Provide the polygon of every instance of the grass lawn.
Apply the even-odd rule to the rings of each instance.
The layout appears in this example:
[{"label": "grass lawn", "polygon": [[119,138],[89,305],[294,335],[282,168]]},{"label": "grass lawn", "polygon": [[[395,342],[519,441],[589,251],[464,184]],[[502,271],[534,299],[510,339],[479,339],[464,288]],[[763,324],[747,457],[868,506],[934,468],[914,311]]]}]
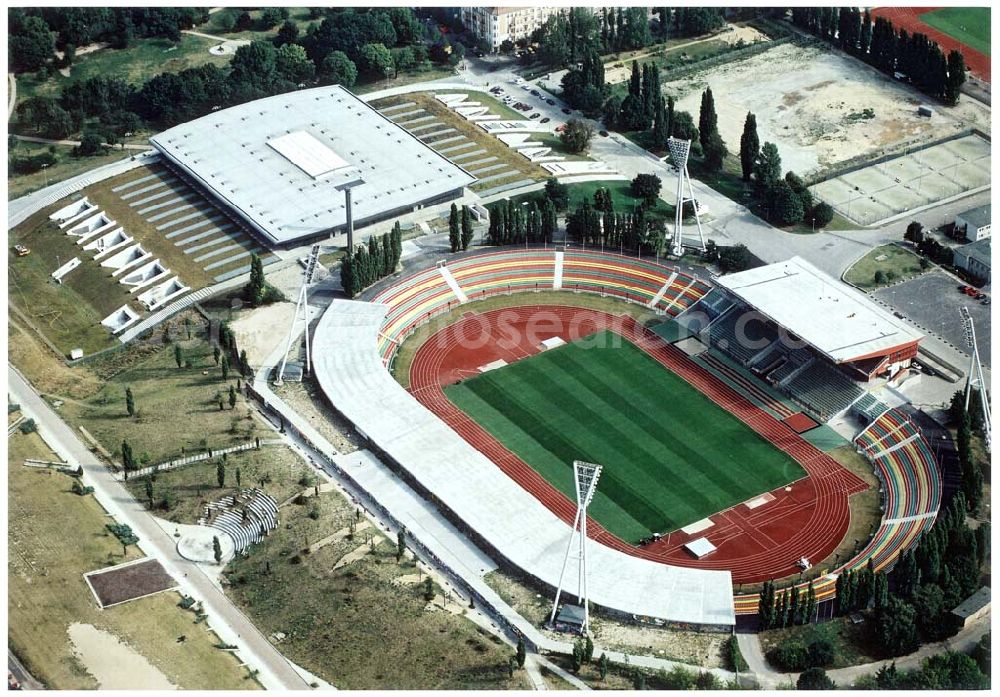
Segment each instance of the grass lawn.
[{"label": "grass lawn", "polygon": [[[99,686],[75,653],[66,629],[74,623],[90,624],[114,635],[150,661],[176,685],[185,689],[257,689],[233,655],[215,648],[219,637],[194,624],[194,614],[178,608],[179,595],[171,591],[100,610],[81,574],[142,556],[134,546],[124,558],[118,541],[105,530],[108,515],[93,497],[72,494],[70,477],[53,471],[28,468],[21,464],[26,457],[56,459],[37,433],[28,435],[17,433],[9,439],[8,466],[9,505],[8,544],[8,642],[31,673],[52,689],[93,689]],[[176,642],[179,635],[187,636],[185,643]]]},{"label": "grass lawn", "polygon": [[990,57],[991,40],[990,33],[991,11],[988,7],[952,7],[939,9],[921,15],[920,19],[926,24],[977,50]]},{"label": "grass lawn", "polygon": [[[229,454],[225,463],[226,474],[225,487],[219,488],[217,477],[218,458],[159,473],[153,479],[154,503],[159,508],[165,492],[170,491],[175,498],[176,504],[167,512],[160,509],[156,514],[173,522],[194,524],[201,515],[204,505],[232,492],[237,487],[235,470],[240,469],[242,487],[260,486],[260,479],[266,477],[267,481],[263,489],[280,504],[314,483],[315,475],[302,459],[288,448],[281,445],[263,445],[261,449]],[[136,500],[147,501],[145,479],[130,479],[127,486]]]},{"label": "grass lawn", "polygon": [[50,185],[73,177],[95,168],[130,157],[136,153],[131,150],[109,149],[106,154],[86,157],[72,157],[73,146],[40,144],[17,140],[12,154],[23,157],[39,154],[52,148],[57,159],[56,163],[40,171],[29,174],[17,174],[8,169],[8,200],[14,200]]},{"label": "grass lawn", "polygon": [[[145,355],[135,356],[132,364],[106,381],[97,393],[83,400],[67,401],[61,408],[63,415],[73,426],[82,425],[117,458],[124,438],[128,440],[137,456],[151,464],[182,456],[182,446],[188,455],[207,447],[217,449],[245,442],[257,436],[269,437],[270,431],[262,429],[255,411],[239,396],[235,410],[228,406],[228,390],[239,378],[239,373],[232,369],[227,380],[223,381],[220,368],[215,365],[210,344],[195,332],[192,339],[180,341],[184,359],[190,367],[177,369],[172,345],[152,349]],[[128,417],[125,411],[124,395],[126,385],[132,390],[139,418]],[[225,397],[225,410],[219,410],[217,396],[221,392]],[[106,359],[112,362],[122,360],[117,355]]]},{"label": "grass lawn", "polygon": [[[463,617],[426,602],[418,569],[408,557],[398,564],[395,558],[395,540],[386,540],[370,527],[306,554],[302,549],[350,526],[355,510],[338,492],[327,492],[303,506],[293,504],[282,509],[280,526],[245,558],[236,558],[226,569],[230,596],[253,620],[266,637],[280,631],[286,637],[278,647],[287,657],[341,689],[527,689],[531,686],[522,670],[508,680],[505,662],[514,651]],[[355,550],[363,553],[360,559],[334,570],[335,563]],[[382,542],[372,550],[367,543],[370,536]],[[315,520],[308,514],[315,509]]]},{"label": "grass lawn", "polygon": [[[600,180],[568,184],[569,200],[568,210],[573,211],[586,200],[592,203],[594,194],[599,188],[607,188],[611,195],[615,210],[619,212],[627,212],[640,205],[641,199],[631,194],[631,186],[629,181],[612,180]],[[657,219],[672,218],[674,214],[674,207],[661,199],[658,199],[654,208],[646,212],[650,218]]]},{"label": "grass lawn", "polygon": [[76,58],[68,78],[57,72],[43,82],[37,81],[33,75],[18,76],[18,101],[37,95],[54,97],[66,85],[98,76],[112,76],[123,79],[138,86],[155,75],[168,72],[174,73],[206,64],[214,64],[220,67],[227,66],[232,56],[213,56],[207,50],[218,42],[214,40],[182,33],[180,42],[176,44],[164,38],[137,39],[128,49],[105,48]]},{"label": "grass lawn", "polygon": [[573,497],[572,461],[578,459],[602,464],[605,468],[591,510],[595,519],[617,536],[633,542],[652,533],[671,531],[804,476],[802,467],[635,346],[612,333],[605,332],[445,388],[446,396],[569,497]]},{"label": "grass lawn", "polygon": [[[670,71],[725,53],[730,50],[730,45],[722,39],[714,39],[691,44],[689,39],[680,42],[680,46],[675,45],[658,52],[644,55],[638,59],[640,65],[650,63],[657,66],[664,82],[670,81]],[[628,93],[628,74],[624,80],[611,85],[611,94],[623,99]],[[630,68],[632,58],[624,58],[612,65],[616,66],[620,64]]]},{"label": "grass lawn", "polygon": [[852,265],[844,274],[844,280],[863,289],[875,289],[876,285],[874,277],[876,272],[881,271],[887,274],[890,282],[913,278],[920,275],[924,272],[919,263],[920,257],[905,249],[896,245],[891,244],[881,246],[874,249]]}]

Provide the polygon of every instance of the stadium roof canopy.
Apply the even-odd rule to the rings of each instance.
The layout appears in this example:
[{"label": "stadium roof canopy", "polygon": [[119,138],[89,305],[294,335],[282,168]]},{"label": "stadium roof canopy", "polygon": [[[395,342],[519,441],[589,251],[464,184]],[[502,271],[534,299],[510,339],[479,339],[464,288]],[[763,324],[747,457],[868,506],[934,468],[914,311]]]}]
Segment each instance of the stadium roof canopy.
[{"label": "stadium roof canopy", "polygon": [[919,341],[923,336],[882,308],[860,292],[838,281],[799,257],[794,257],[789,260],[717,278],[713,281],[769,319],[798,337],[836,363],[850,362],[888,354]]},{"label": "stadium roof canopy", "polygon": [[341,86],[332,86],[286,93],[221,110],[163,132],[149,139],[156,149],[272,243],[285,244],[326,233],[346,224],[345,196],[334,188],[362,177],[365,183],[352,190],[353,216],[357,225],[384,219],[412,209],[419,204],[455,196],[476,179]]}]

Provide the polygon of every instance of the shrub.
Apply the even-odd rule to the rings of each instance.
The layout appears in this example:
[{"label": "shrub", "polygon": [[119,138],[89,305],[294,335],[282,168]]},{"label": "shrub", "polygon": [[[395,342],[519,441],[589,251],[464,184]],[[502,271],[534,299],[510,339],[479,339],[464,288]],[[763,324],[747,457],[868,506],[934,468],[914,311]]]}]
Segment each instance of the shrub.
[{"label": "shrub", "polygon": [[834,211],[830,205],[824,202],[821,202],[812,208],[811,215],[813,222],[818,229],[829,225],[833,218]]},{"label": "shrub", "polygon": [[809,644],[807,649],[809,664],[813,667],[823,667],[831,665],[834,660],[835,652],[834,647],[831,642],[825,639],[817,639]]},{"label": "shrub", "polygon": [[787,641],[768,651],[766,658],[770,663],[784,672],[798,672],[803,670],[808,666],[809,660],[808,652],[805,646],[797,642],[791,641]]},{"label": "shrub", "polygon": [[22,434],[29,434],[37,431],[37,426],[36,422],[32,418],[28,418],[20,424],[19,429]]}]

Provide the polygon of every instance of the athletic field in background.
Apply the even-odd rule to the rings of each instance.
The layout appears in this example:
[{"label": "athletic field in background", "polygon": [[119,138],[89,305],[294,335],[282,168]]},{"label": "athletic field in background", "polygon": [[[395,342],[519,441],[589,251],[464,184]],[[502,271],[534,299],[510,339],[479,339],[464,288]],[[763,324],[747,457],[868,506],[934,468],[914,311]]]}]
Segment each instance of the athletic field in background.
[{"label": "athletic field in background", "polygon": [[920,19],[926,24],[979,51],[989,56],[991,36],[990,25],[991,18],[990,7],[953,7],[934,10],[920,15]]},{"label": "athletic field in background", "polygon": [[576,458],[605,466],[589,514],[614,535],[633,543],[656,532],[666,533],[805,476],[805,472],[796,462],[631,343],[607,331],[445,387],[446,397],[562,492],[575,502],[572,463]]}]

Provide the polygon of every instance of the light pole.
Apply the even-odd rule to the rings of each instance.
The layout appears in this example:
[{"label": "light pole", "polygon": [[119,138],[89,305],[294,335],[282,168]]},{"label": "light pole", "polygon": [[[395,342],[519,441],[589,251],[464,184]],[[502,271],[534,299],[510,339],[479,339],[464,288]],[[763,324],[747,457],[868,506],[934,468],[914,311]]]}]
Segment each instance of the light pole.
[{"label": "light pole", "polygon": [[46,187],[48,186],[47,169],[49,165],[47,164],[43,164],[42,163],[41,168],[43,171],[45,178],[45,183]]}]

